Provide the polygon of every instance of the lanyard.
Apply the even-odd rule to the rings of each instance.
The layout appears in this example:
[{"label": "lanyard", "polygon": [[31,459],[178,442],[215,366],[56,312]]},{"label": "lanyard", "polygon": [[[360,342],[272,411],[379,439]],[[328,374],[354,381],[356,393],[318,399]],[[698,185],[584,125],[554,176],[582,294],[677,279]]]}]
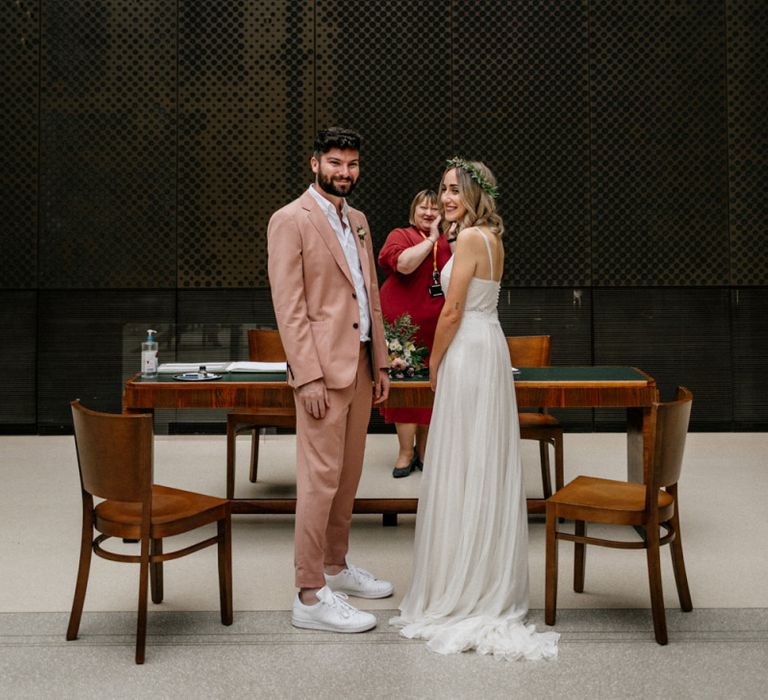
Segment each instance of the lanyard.
[{"label": "lanyard", "polygon": [[[437,254],[439,238],[433,245],[433,276],[438,272],[437,261]],[[425,241],[429,238],[423,231],[419,230],[419,233]]]}]

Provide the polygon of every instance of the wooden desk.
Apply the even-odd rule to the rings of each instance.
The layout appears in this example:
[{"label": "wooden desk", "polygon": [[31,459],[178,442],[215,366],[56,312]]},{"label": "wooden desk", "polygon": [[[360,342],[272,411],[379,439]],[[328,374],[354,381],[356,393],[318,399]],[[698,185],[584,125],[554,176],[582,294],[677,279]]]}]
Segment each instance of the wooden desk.
[{"label": "wooden desk", "polygon": [[[515,383],[518,406],[532,408],[627,408],[628,472],[630,479],[641,482],[644,467],[649,461],[653,403],[659,399],[654,379],[634,367],[567,367],[523,368]],[[138,374],[126,383],[123,395],[123,412],[150,412],[156,408],[233,408],[262,407],[294,409],[293,392],[286,382],[284,374],[249,374],[233,373],[211,382],[176,382],[169,374],[143,380]],[[388,407],[420,407],[432,405],[433,396],[428,383],[422,379],[392,382]],[[356,499],[354,513],[416,513],[417,499],[386,498]],[[295,499],[233,499],[233,513],[292,513],[295,509]],[[529,512],[543,512],[543,499],[529,499]]]}]

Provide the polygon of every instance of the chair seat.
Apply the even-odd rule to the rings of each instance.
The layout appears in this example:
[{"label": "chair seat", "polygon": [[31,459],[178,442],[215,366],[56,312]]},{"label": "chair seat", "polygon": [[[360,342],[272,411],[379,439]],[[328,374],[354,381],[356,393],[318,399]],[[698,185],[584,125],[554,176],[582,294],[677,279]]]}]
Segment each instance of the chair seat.
[{"label": "chair seat", "polygon": [[533,413],[519,413],[519,421],[521,429],[530,428],[557,428],[561,427],[560,422],[552,415],[545,413]]},{"label": "chair seat", "polygon": [[[576,520],[614,524],[634,525],[643,523],[645,518],[645,501],[646,487],[642,484],[585,476],[579,476],[553,495],[547,502],[556,506],[556,516]],[[674,510],[674,497],[660,488],[658,495],[660,521],[664,521],[672,517]]]},{"label": "chair seat", "polygon": [[[154,540],[186,532],[202,525],[220,520],[226,510],[228,501],[224,499],[154,484],[152,490],[151,536]],[[106,500],[95,507],[96,529],[107,535],[129,539],[136,539],[140,538],[141,514],[141,503]]]}]

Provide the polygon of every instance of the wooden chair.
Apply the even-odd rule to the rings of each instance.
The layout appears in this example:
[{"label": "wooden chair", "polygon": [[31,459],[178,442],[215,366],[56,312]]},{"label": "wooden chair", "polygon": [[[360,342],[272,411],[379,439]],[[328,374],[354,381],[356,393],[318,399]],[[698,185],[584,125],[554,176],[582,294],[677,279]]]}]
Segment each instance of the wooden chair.
[{"label": "wooden chair", "polygon": [[[562,488],[564,483],[563,428],[559,421],[543,408],[535,412],[519,412],[521,439],[539,441],[540,462],[543,492],[545,500],[552,495],[550,472],[549,446],[553,446],[555,459],[555,490]],[[551,336],[506,336],[512,364],[516,367],[549,367],[551,352]]]},{"label": "wooden chair", "polygon": [[[583,476],[579,476],[547,501],[546,510],[546,575],[545,620],[548,625],[555,624],[558,569],[558,539],[575,542],[574,591],[583,593],[585,573],[585,544],[618,548],[646,550],[655,638],[660,645],[668,643],[660,566],[660,545],[670,544],[674,573],[681,609],[687,612],[693,609],[686,575],[680,531],[677,484],[679,479],[692,402],[692,392],[680,386],[675,401],[655,404],[652,409],[656,413],[651,428],[651,459],[642,484]],[[587,537],[586,522],[633,526],[644,538],[639,542]],[[575,520],[575,534],[558,531],[558,518]],[[637,441],[638,448],[642,450],[641,441]],[[660,536],[660,528],[666,533]]]},{"label": "wooden chair", "polygon": [[[66,638],[71,641],[77,638],[87,588],[92,552],[108,560],[139,564],[139,603],[135,661],[139,664],[144,663],[147,617],[147,589],[149,576],[153,603],[161,603],[163,598],[163,562],[183,556],[214,544],[218,545],[218,560],[221,618],[223,625],[231,625],[233,620],[230,506],[227,500],[153,484],[153,420],[150,414],[122,415],[102,413],[84,408],[79,401],[72,401],[72,411],[81,485],[83,518],[80,555],[76,587]],[[163,553],[163,539],[212,523],[217,523],[217,535],[173,552]],[[102,548],[101,544],[112,536],[140,542],[140,555],[119,554]],[[94,497],[105,499],[94,507]],[[101,533],[93,540],[94,529]]]},{"label": "wooden chair", "polygon": [[[252,436],[249,479],[253,484],[258,479],[259,436],[262,428],[282,428],[295,429],[296,421],[293,409],[280,409],[274,408],[262,409],[252,408],[232,411],[227,416],[227,463],[226,492],[228,500],[234,498],[235,467],[236,455],[236,436],[244,432],[250,432]],[[249,357],[250,361],[277,362],[286,362],[286,357],[278,331],[269,329],[248,329]]]}]

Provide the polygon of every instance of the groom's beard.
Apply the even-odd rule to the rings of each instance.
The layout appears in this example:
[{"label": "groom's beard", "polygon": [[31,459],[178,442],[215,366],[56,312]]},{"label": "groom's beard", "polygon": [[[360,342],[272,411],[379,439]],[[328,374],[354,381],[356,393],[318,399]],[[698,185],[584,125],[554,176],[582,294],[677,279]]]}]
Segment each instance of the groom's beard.
[{"label": "groom's beard", "polygon": [[357,183],[357,179],[347,178],[337,178],[327,177],[321,172],[317,172],[317,183],[322,190],[328,194],[344,198],[350,195],[354,189]]}]

